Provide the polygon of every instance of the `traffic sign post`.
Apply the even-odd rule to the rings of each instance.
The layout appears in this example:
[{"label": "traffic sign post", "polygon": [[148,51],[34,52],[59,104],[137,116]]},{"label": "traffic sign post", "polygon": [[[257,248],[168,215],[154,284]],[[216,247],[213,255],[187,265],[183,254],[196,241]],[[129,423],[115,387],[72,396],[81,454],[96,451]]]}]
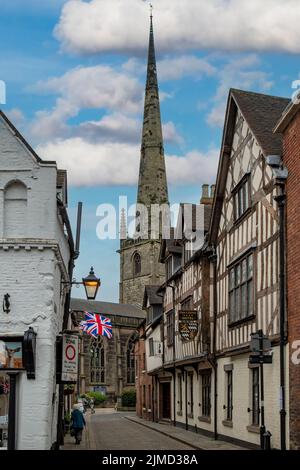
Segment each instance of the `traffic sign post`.
[{"label": "traffic sign post", "polygon": [[272,363],[272,358],[271,343],[268,337],[264,335],[262,330],[258,330],[257,333],[253,333],[251,336],[251,340],[250,345],[251,353],[249,359],[249,364],[259,364],[260,370],[260,378],[261,412],[260,442],[260,444],[262,449],[265,449],[264,443],[266,430],[265,426],[264,413],[264,374],[263,365],[268,363]]}]

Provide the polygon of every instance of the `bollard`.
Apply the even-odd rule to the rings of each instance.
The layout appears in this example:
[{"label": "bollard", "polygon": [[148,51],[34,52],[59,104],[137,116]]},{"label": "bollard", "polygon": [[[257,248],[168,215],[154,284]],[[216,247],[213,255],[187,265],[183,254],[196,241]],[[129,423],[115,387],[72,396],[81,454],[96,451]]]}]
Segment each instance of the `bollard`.
[{"label": "bollard", "polygon": [[271,450],[271,439],[272,433],[271,435],[270,431],[266,431],[263,436],[264,438],[264,450]]}]

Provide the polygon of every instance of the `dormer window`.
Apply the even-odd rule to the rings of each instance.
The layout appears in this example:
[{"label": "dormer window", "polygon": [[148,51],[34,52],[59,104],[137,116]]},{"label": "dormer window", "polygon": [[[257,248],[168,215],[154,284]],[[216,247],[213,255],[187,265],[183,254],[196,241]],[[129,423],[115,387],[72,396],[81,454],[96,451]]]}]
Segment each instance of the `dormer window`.
[{"label": "dormer window", "polygon": [[133,262],[133,271],[135,276],[141,274],[141,257],[139,253],[137,253],[134,255]]},{"label": "dormer window", "polygon": [[234,213],[234,217],[235,221],[241,218],[248,210],[251,206],[250,187],[250,174],[246,174],[240,182],[232,192],[233,197]]}]

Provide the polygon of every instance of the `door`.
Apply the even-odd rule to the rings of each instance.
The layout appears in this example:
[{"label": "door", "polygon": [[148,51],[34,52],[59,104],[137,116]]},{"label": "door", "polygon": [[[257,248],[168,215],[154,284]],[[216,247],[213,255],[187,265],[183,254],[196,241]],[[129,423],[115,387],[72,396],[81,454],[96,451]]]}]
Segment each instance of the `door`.
[{"label": "door", "polygon": [[171,386],[170,382],[166,382],[161,384],[162,396],[162,411],[161,415],[163,419],[171,419]]},{"label": "door", "polygon": [[0,445],[1,449],[7,449],[8,445],[8,426],[9,404],[9,391],[10,385],[9,376],[3,372],[0,372]]}]

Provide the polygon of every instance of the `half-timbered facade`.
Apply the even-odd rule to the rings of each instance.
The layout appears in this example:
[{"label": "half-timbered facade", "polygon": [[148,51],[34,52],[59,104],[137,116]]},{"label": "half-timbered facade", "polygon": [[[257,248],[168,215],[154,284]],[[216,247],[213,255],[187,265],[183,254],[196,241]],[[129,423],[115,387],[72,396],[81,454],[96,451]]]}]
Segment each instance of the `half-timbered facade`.
[{"label": "half-timbered facade", "polygon": [[[272,132],[276,122],[288,103],[286,99],[232,89],[229,95],[213,210],[211,221],[209,242],[216,249],[216,357],[218,366],[217,407],[217,432],[224,437],[237,439],[256,445],[260,445],[260,430],[264,405],[265,427],[272,433],[272,444],[275,448],[280,446],[280,407],[279,326],[279,216],[276,198],[279,192],[273,165],[280,166],[281,138]],[[265,388],[264,404],[261,401],[259,364],[249,365],[249,358],[251,334],[261,330],[271,341],[273,353],[272,364],[263,365]]]},{"label": "half-timbered facade", "polygon": [[[200,205],[182,205],[175,231],[175,239],[163,242],[161,253],[161,261],[165,262],[166,270],[166,281],[161,288],[164,292],[164,350],[163,367],[164,373],[169,372],[172,379],[170,384],[171,406],[170,418],[176,425],[195,430],[199,425],[211,429],[210,409],[211,376],[213,364],[210,349],[211,338],[210,331],[210,271],[209,252],[203,238],[191,244],[186,231],[188,224],[186,218],[191,222],[191,228],[196,236],[197,230],[197,212],[200,212],[200,233],[202,225],[204,237],[208,227],[211,208],[213,191],[208,195],[208,188],[205,184],[203,197]],[[178,230],[182,231],[183,236],[179,239]]]},{"label": "half-timbered facade", "polygon": [[[227,107],[216,186],[209,195],[205,186],[201,202],[204,207],[206,232],[203,244],[191,246],[186,236],[179,237],[177,225],[173,239],[162,242],[160,261],[165,263],[166,280],[159,290],[164,293],[163,310],[164,340],[162,368],[157,374],[158,381],[168,382],[165,392],[169,394],[169,420],[187,429],[254,447],[261,446],[262,424],[271,434],[271,447],[281,448],[283,419],[289,425],[282,406],[283,391],[288,402],[288,389],[282,390],[282,383],[287,382],[288,360],[282,335],[280,360],[280,313],[285,306],[280,286],[283,276],[279,262],[280,240],[280,216],[277,199],[288,173],[282,163],[282,138],[272,130],[288,103],[287,99],[230,89]],[[250,363],[251,335],[261,330],[271,343],[272,362],[263,365],[265,391],[263,403],[261,399],[262,374],[258,364]],[[179,215],[179,226],[186,224]],[[193,321],[198,323],[198,328],[193,331]],[[164,403],[164,393],[158,399]],[[198,206],[191,205],[192,211]]]}]

